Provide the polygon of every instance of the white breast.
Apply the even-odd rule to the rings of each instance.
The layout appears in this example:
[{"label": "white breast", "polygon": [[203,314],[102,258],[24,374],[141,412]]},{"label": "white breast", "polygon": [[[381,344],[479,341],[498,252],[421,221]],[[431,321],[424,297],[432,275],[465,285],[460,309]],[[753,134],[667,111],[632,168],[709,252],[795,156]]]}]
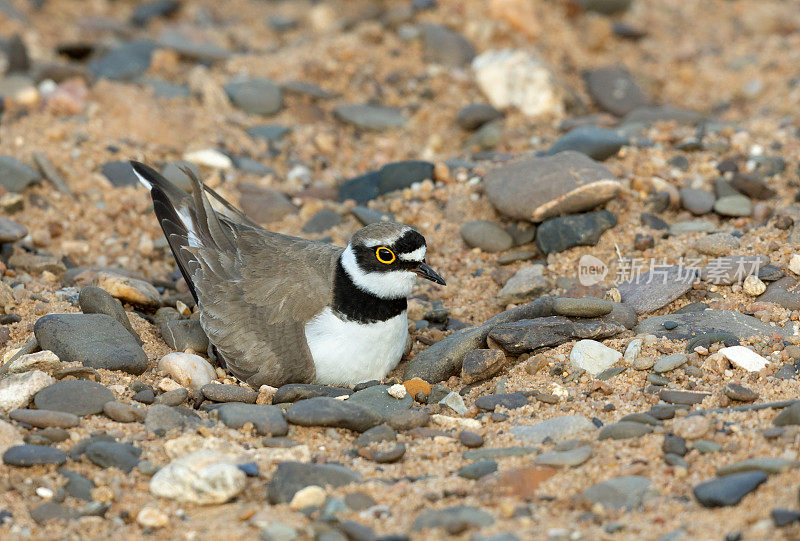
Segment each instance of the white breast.
[{"label": "white breast", "polygon": [[351,386],[361,382],[382,378],[398,364],[404,351],[408,334],[407,311],[385,321],[366,324],[341,319],[327,306],[323,311],[305,325],[305,334],[316,368],[316,383],[321,384]]}]

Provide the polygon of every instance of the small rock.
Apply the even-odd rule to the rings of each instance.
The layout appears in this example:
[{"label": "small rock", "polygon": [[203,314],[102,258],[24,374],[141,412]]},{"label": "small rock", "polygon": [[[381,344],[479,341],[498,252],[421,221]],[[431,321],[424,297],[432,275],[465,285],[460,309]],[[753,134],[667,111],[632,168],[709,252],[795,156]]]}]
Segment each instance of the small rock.
[{"label": "small rock", "polygon": [[528,401],[527,397],[521,393],[504,393],[482,396],[475,400],[475,405],[480,409],[486,411],[493,411],[499,406],[508,409],[516,409],[527,405]]},{"label": "small rock", "polygon": [[342,466],[334,464],[310,464],[294,462],[280,462],[268,485],[268,497],[271,504],[275,505],[290,502],[297,492],[305,487],[314,485],[322,487],[327,486],[339,487],[360,481],[360,475]]},{"label": "small rock", "polygon": [[105,290],[95,286],[86,286],[81,289],[78,298],[78,302],[84,314],[105,314],[110,316],[117,320],[137,341],[140,345],[142,343],[141,339],[133,328],[124,309],[119,301],[113,297]]},{"label": "small rock", "polygon": [[8,448],[3,454],[3,463],[14,466],[27,467],[45,464],[51,464],[60,465],[66,462],[67,457],[65,453],[59,449],[53,447],[38,445],[28,445],[24,444]]},{"label": "small rock", "polygon": [[104,404],[103,412],[106,416],[115,421],[124,423],[139,422],[144,422],[146,413],[143,409],[133,406],[115,401],[111,401]]},{"label": "small rock", "polygon": [[381,419],[380,415],[371,409],[359,404],[327,397],[316,397],[297,402],[286,411],[286,418],[290,423],[305,426],[327,426],[339,428],[345,428],[359,432],[362,432],[380,423]]},{"label": "small rock", "polygon": [[733,251],[738,249],[740,245],[739,239],[727,233],[714,233],[700,238],[694,244],[694,248],[700,253],[717,257],[729,255]]},{"label": "small rock", "polygon": [[346,104],[335,107],[334,114],[340,121],[363,130],[380,131],[392,128],[401,128],[405,126],[407,121],[400,109],[378,105],[362,104]]},{"label": "small rock", "polygon": [[38,409],[65,412],[80,416],[95,414],[102,412],[106,403],[114,400],[114,394],[106,387],[99,383],[86,380],[63,380],[45,387],[35,395],[34,402]]},{"label": "small rock", "polygon": [[586,297],[578,299],[574,299],[565,297],[558,297],[553,300],[553,310],[555,314],[568,317],[577,317],[588,318],[601,317],[611,313],[614,307],[613,303],[610,301],[593,297]]},{"label": "small rock", "polygon": [[615,215],[605,209],[592,212],[549,219],[540,225],[537,229],[536,244],[540,251],[545,254],[558,253],[576,246],[592,246],[597,244],[602,234],[617,225],[617,219]]},{"label": "small rock", "polygon": [[284,436],[288,433],[288,426],[281,410],[277,406],[267,405],[245,404],[233,402],[222,405],[218,410],[219,419],[228,427],[236,429],[241,428],[246,423],[252,423],[255,427],[259,435]]},{"label": "small rock", "polygon": [[500,119],[504,116],[502,112],[487,104],[476,103],[465,106],[459,111],[456,120],[459,126],[466,130],[475,130],[492,121]]},{"label": "small rock", "polygon": [[624,66],[617,65],[589,70],[584,75],[588,92],[600,108],[614,115],[622,117],[629,113],[638,107],[646,105],[649,101],[647,97]]},{"label": "small rock", "polygon": [[426,61],[456,67],[460,67],[469,64],[475,56],[475,48],[463,36],[454,31],[440,25],[425,23],[421,25]]},{"label": "small rock", "polygon": [[325,503],[326,496],[325,491],[321,486],[311,485],[297,491],[292,498],[289,504],[289,508],[293,510],[298,511],[309,508],[320,507]]},{"label": "small rock", "polygon": [[757,296],[762,294],[766,291],[767,287],[765,283],[758,277],[753,275],[748,275],[745,279],[743,283],[743,289],[746,294],[752,296]]},{"label": "small rock", "polygon": [[493,349],[479,349],[468,352],[464,359],[461,376],[463,383],[470,384],[488,379],[500,372],[506,364],[506,360],[505,356],[501,350]]},{"label": "small rock", "polygon": [[245,79],[232,81],[225,85],[224,90],[234,106],[249,114],[264,115],[273,115],[280,111],[283,106],[283,100],[280,86],[267,79]]},{"label": "small rock", "polygon": [[699,439],[710,433],[713,429],[713,425],[711,421],[702,415],[694,415],[675,420],[673,420],[672,431],[678,436],[688,440],[694,440]]},{"label": "small rock", "polygon": [[800,401],[798,401],[781,411],[773,420],[773,424],[778,427],[783,426],[800,425]]},{"label": "small rock", "polygon": [[303,225],[302,230],[304,233],[311,234],[320,234],[325,232],[341,223],[341,217],[338,212],[331,209],[322,209],[315,214]]},{"label": "small rock", "polygon": [[113,187],[118,187],[135,186],[139,184],[138,178],[132,168],[129,161],[113,161],[103,164],[101,171],[109,181]]},{"label": "small rock", "polygon": [[478,434],[474,432],[464,430],[459,433],[458,438],[460,443],[465,446],[469,448],[476,448],[481,447],[484,443],[484,438]]},{"label": "small rock", "polygon": [[598,437],[599,440],[612,439],[618,440],[623,439],[637,438],[652,432],[653,428],[645,424],[628,421],[621,421],[602,428]]},{"label": "small rock", "polygon": [[582,153],[595,160],[602,161],[617,154],[621,148],[629,142],[628,138],[624,137],[614,130],[592,126],[581,126],[572,130],[560,138],[546,151],[545,155],[553,155],[565,151],[574,151]]},{"label": "small rock", "polygon": [[18,374],[35,370],[47,373],[52,373],[54,369],[61,364],[60,359],[51,351],[45,350],[40,352],[23,355],[8,362],[4,367],[6,374]]},{"label": "small rock", "polygon": [[558,467],[576,467],[586,462],[592,456],[592,448],[588,445],[582,445],[573,449],[562,451],[554,451],[542,453],[534,458],[534,463],[545,466]]},{"label": "small rock", "polygon": [[129,473],[138,463],[141,450],[131,445],[117,442],[107,442],[99,441],[91,444],[85,450],[84,455],[92,462],[102,468],[115,467],[127,473]]},{"label": "small rock", "polygon": [[637,476],[624,476],[610,479],[587,488],[582,493],[583,497],[593,503],[597,503],[607,508],[622,510],[632,510],[638,508],[650,488],[651,482],[647,477]]},{"label": "small rock", "polygon": [[466,506],[456,506],[442,509],[431,509],[423,511],[417,516],[411,528],[411,532],[416,532],[420,530],[435,528],[441,528],[449,532],[462,532],[467,528],[473,527],[478,528],[491,526],[494,522],[494,518],[488,513],[482,510]]},{"label": "small rock", "polygon": [[719,353],[726,357],[732,364],[749,372],[757,372],[765,368],[769,363],[769,361],[752,350],[744,346],[733,346],[720,349]]},{"label": "small rock", "polygon": [[503,304],[523,302],[532,298],[539,297],[550,289],[550,283],[542,274],[543,267],[540,265],[527,265],[520,268],[515,275],[511,277],[497,294],[497,299],[498,303]]},{"label": "small rock", "polygon": [[141,509],[141,510],[137,515],[136,520],[139,525],[145,528],[154,529],[162,528],[169,524],[169,517],[157,507],[153,505],[148,505]]},{"label": "small rock", "polygon": [[706,214],[712,211],[715,200],[714,194],[707,190],[692,188],[684,188],[679,191],[682,207],[697,216]]},{"label": "small rock", "polygon": [[541,443],[548,439],[554,441],[560,441],[581,436],[587,433],[594,432],[597,428],[590,420],[583,416],[579,415],[570,415],[557,417],[529,426],[516,426],[512,427],[511,432],[516,438],[535,444]]},{"label": "small rock", "polygon": [[479,479],[497,471],[498,465],[495,460],[481,460],[466,465],[460,468],[457,473],[458,476],[468,479],[475,480]]},{"label": "small rock", "polygon": [[726,396],[732,400],[735,400],[743,402],[752,402],[759,398],[759,394],[758,393],[748,388],[736,383],[727,383],[723,389]]},{"label": "small rock", "polygon": [[201,388],[202,395],[209,400],[216,402],[241,402],[249,404],[254,404],[258,396],[258,392],[252,389],[242,387],[238,385],[228,384],[208,383]]},{"label": "small rock", "polygon": [[486,252],[496,252],[506,250],[512,247],[513,243],[513,239],[503,228],[496,224],[485,220],[475,220],[464,224],[461,228],[461,235],[466,244],[472,248],[476,247]]},{"label": "small rock", "polygon": [[570,362],[573,367],[585,370],[591,374],[596,375],[612,366],[622,358],[622,354],[600,343],[593,340],[579,340],[573,347],[570,353]]},{"label": "small rock", "polygon": [[40,176],[37,172],[17,159],[10,156],[0,155],[0,184],[10,192],[21,192],[29,185],[39,180]]},{"label": "small rock", "polygon": [[196,391],[215,380],[217,377],[216,372],[211,364],[206,360],[198,355],[181,352],[168,354],[161,358],[158,364],[158,370],[165,373],[181,385]]},{"label": "small rock", "polygon": [[153,285],[145,281],[105,272],[100,272],[95,276],[93,285],[106,291],[112,296],[120,300],[143,308],[152,310],[157,308],[161,305],[160,295]]},{"label": "small rock", "polygon": [[705,507],[719,507],[736,505],[747,495],[767,480],[767,475],[759,470],[750,472],[738,473],[710,480],[696,485],[693,490],[695,496],[699,503]]},{"label": "small rock", "polygon": [[155,496],[173,499],[183,502],[203,505],[224,503],[240,493],[245,488],[246,474],[228,460],[228,456],[209,450],[200,450],[174,460],[157,472],[150,481],[150,491]]},{"label": "small rock", "polygon": [[67,428],[73,428],[79,424],[79,417],[71,413],[38,409],[16,409],[9,412],[9,418],[21,422],[40,428],[55,427],[64,429]]},{"label": "small rock", "polygon": [[668,355],[662,357],[656,361],[653,367],[654,371],[659,374],[666,373],[682,366],[688,362],[687,356],[683,354],[678,353],[674,354]]}]

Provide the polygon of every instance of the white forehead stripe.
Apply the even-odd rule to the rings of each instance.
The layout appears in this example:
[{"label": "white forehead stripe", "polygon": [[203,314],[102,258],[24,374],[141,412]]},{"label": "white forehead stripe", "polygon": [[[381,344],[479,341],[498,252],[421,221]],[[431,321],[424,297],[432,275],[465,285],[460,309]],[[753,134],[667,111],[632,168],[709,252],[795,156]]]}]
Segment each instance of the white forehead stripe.
[{"label": "white forehead stripe", "polygon": [[370,239],[365,239],[364,246],[369,248],[381,246],[385,246],[393,244],[406,233],[412,229],[407,226],[402,229],[398,235],[391,237],[374,238]]},{"label": "white forehead stripe", "polygon": [[404,253],[398,254],[399,259],[406,261],[411,261],[420,262],[424,261],[426,253],[426,246],[421,246],[412,252],[408,253]]}]

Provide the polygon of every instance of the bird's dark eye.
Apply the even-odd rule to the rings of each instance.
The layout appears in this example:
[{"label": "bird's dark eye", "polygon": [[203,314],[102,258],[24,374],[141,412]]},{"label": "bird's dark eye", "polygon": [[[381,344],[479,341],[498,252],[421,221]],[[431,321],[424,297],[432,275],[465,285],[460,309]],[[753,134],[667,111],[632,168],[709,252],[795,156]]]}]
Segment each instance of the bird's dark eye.
[{"label": "bird's dark eye", "polygon": [[386,264],[390,264],[395,261],[396,257],[393,251],[388,248],[381,246],[376,249],[376,258],[382,263]]}]

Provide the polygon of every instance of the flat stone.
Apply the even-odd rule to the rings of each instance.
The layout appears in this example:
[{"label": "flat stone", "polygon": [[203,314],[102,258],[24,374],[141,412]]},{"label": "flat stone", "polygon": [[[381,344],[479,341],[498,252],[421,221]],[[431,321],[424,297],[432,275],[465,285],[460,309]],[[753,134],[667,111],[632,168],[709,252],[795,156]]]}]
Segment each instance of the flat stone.
[{"label": "flat stone", "polygon": [[227,427],[238,429],[248,422],[253,424],[260,435],[285,436],[288,432],[288,426],[281,410],[277,406],[267,405],[246,404],[233,402],[222,405],[217,411],[220,419]]},{"label": "flat stone", "polygon": [[501,350],[493,349],[476,349],[466,355],[463,362],[461,375],[463,384],[470,384],[488,379],[500,372],[505,366],[506,362],[506,358]]},{"label": "flat stone", "polygon": [[91,61],[88,68],[95,77],[123,81],[131,81],[144,74],[150,67],[152,55],[156,48],[156,44],[150,41],[133,41],[124,44]]},{"label": "flat stone", "polygon": [[88,367],[123,371],[138,375],[145,371],[148,365],[147,356],[137,341],[124,326],[111,316],[104,314],[49,314],[38,319],[34,326],[34,333],[42,349],[52,350],[63,362],[78,362]]},{"label": "flat stone", "polygon": [[621,148],[629,143],[628,138],[621,135],[615,130],[593,126],[581,126],[570,131],[554,142],[552,146],[546,151],[545,155],[554,155],[566,151],[574,151],[582,153],[595,160],[602,161],[617,154]]},{"label": "flat stone", "polygon": [[441,509],[431,509],[423,511],[417,516],[411,527],[411,532],[434,528],[441,528],[447,531],[462,531],[466,528],[472,527],[479,528],[491,526],[494,522],[492,515],[482,510],[466,506],[457,506]]},{"label": "flat stone", "polygon": [[702,220],[693,220],[689,221],[683,221],[670,224],[668,231],[668,235],[675,236],[696,233],[712,233],[717,230],[716,226],[711,222]]},{"label": "flat stone", "polygon": [[746,496],[767,480],[767,474],[760,471],[751,471],[720,477],[695,485],[693,492],[698,502],[705,507],[722,507],[736,505]]},{"label": "flat stone", "polygon": [[773,425],[779,427],[783,426],[800,425],[800,400],[792,405],[782,410],[773,420]]},{"label": "flat stone", "polygon": [[666,373],[682,366],[688,362],[688,358],[685,354],[677,353],[675,354],[667,355],[660,358],[656,361],[653,367],[654,371],[659,374]]},{"label": "flat stone", "polygon": [[7,243],[13,243],[23,238],[28,234],[28,230],[25,226],[5,217],[0,217],[0,244]]},{"label": "flat stone", "polygon": [[688,451],[685,438],[671,434],[666,434],[662,446],[662,451],[666,454],[673,454],[679,456],[685,456]]},{"label": "flat stone", "polygon": [[602,339],[617,335],[625,331],[625,327],[618,323],[610,321],[589,319],[585,320],[572,321],[561,316],[551,316],[524,320],[495,326],[489,334],[491,341],[511,354],[517,354],[532,351],[542,347],[553,347],[575,339]]},{"label": "flat stone", "polygon": [[156,310],[161,304],[160,295],[153,285],[146,281],[112,273],[104,272],[99,272],[95,277],[92,284],[106,291],[111,295],[119,300],[139,307],[145,310]]},{"label": "flat stone", "polygon": [[101,413],[106,402],[115,400],[113,392],[101,384],[96,382],[85,380],[62,380],[44,388],[35,395],[34,402],[38,409],[64,412],[82,416]]},{"label": "flat stone", "polygon": [[303,233],[310,234],[320,234],[325,232],[341,223],[341,217],[338,212],[331,209],[322,209],[316,213],[303,225],[302,229]]},{"label": "flat stone", "polygon": [[671,389],[664,389],[658,392],[659,398],[665,402],[673,404],[693,405],[701,403],[706,397],[711,396],[711,393],[698,391],[694,391]]},{"label": "flat stone", "polygon": [[[735,311],[725,310],[705,310],[698,312],[691,312],[650,317],[644,320],[635,327],[636,334],[652,334],[658,337],[665,337],[671,340],[690,340],[696,337],[711,333],[728,333],[740,339],[756,336],[768,336],[775,332],[787,339],[793,336],[793,328],[773,326],[758,319]],[[674,321],[678,323],[677,327],[669,331],[662,324],[666,321]]]},{"label": "flat stone", "polygon": [[473,131],[490,122],[503,118],[503,113],[490,105],[479,103],[474,103],[466,106],[459,110],[457,114],[456,121],[462,129]]},{"label": "flat stone", "polygon": [[87,501],[92,501],[91,491],[95,486],[94,482],[79,474],[70,470],[61,467],[57,472],[67,479],[67,484],[63,487],[69,496]]},{"label": "flat stone", "polygon": [[583,497],[593,503],[599,504],[607,508],[619,510],[632,510],[639,507],[650,488],[651,482],[649,478],[641,476],[624,476],[610,479],[587,488],[582,493]]},{"label": "flat stone", "polygon": [[491,459],[489,460],[482,460],[470,463],[460,468],[457,473],[458,476],[468,479],[475,480],[479,479],[497,471],[498,465],[496,461]]},{"label": "flat stone", "polygon": [[228,384],[209,383],[200,388],[204,397],[215,402],[241,402],[251,404],[255,403],[258,396],[258,392],[252,389],[242,387],[238,385]]},{"label": "flat stone", "polygon": [[727,233],[721,232],[704,236],[697,240],[693,245],[696,250],[703,254],[717,257],[729,255],[733,251],[738,249],[740,245],[740,241],[735,237]]},{"label": "flat stone", "polygon": [[590,420],[583,416],[579,415],[569,415],[553,418],[533,425],[525,426],[515,426],[511,428],[510,432],[518,439],[536,444],[542,443],[546,440],[559,441],[579,437],[593,432],[598,429]]},{"label": "flat stone", "polygon": [[401,110],[397,108],[366,104],[345,104],[339,106],[334,109],[334,114],[340,121],[354,126],[359,129],[373,131],[381,131],[392,128],[401,128],[405,126],[407,121]]},{"label": "flat stone", "polygon": [[769,361],[749,348],[744,346],[737,345],[720,349],[719,352],[734,365],[749,372],[757,372],[768,366]]},{"label": "flat stone", "polygon": [[634,309],[637,314],[645,314],[659,309],[685,294],[690,290],[695,279],[694,274],[694,269],[676,266],[658,268],[645,272],[617,286],[624,304]]},{"label": "flat stone", "polygon": [[362,479],[359,474],[343,466],[335,464],[310,464],[294,462],[281,462],[267,485],[267,494],[270,503],[274,505],[290,502],[296,493],[303,488],[314,485],[323,487],[330,486],[335,488],[358,482]]},{"label": "flat stone", "polygon": [[731,186],[739,192],[753,199],[762,200],[766,200],[776,196],[777,192],[755,176],[738,173],[734,173],[730,181]]},{"label": "flat stone", "polygon": [[614,304],[610,301],[593,297],[585,297],[578,299],[563,297],[558,297],[553,300],[553,310],[558,315],[569,317],[575,317],[588,318],[601,317],[611,313],[614,308]]},{"label": "flat stone", "polygon": [[162,436],[172,430],[183,430],[187,423],[186,419],[177,408],[160,404],[149,407],[145,417],[145,427],[147,431]]},{"label": "flat stone", "polygon": [[750,199],[742,195],[732,195],[718,198],[714,205],[714,211],[718,214],[725,216],[738,217],[750,216],[752,212],[752,204]]},{"label": "flat stone", "polygon": [[761,471],[769,475],[776,474],[795,469],[800,465],[797,461],[785,458],[760,457],[744,460],[723,466],[717,469],[717,477],[749,471]]},{"label": "flat stone", "polygon": [[373,385],[352,394],[346,402],[352,404],[367,408],[384,418],[389,415],[397,411],[410,409],[413,405],[414,401],[412,397],[408,394],[399,399],[391,395],[387,391],[390,386],[382,385]]},{"label": "flat stone", "polygon": [[81,517],[81,513],[77,510],[53,501],[50,501],[39,504],[30,511],[30,516],[37,524],[42,525],[52,520],[67,521],[76,520]]},{"label": "flat stone", "polygon": [[543,275],[543,267],[540,265],[525,265],[518,270],[505,284],[497,294],[497,301],[499,304],[520,303],[540,296],[548,291],[551,287],[550,282]]},{"label": "flat stone", "polygon": [[681,124],[694,125],[704,120],[703,116],[695,112],[677,108],[669,105],[659,106],[651,106],[645,105],[636,108],[626,114],[623,120],[623,125],[633,125],[648,126],[658,122],[674,122]]},{"label": "flat stone", "polygon": [[106,468],[115,467],[127,473],[129,473],[138,463],[141,450],[129,444],[114,442],[104,442],[101,441],[93,443],[86,448],[84,455],[93,463],[102,468]]},{"label": "flat stone", "polygon": [[369,408],[359,404],[327,397],[316,397],[296,402],[286,412],[286,418],[290,423],[303,426],[326,426],[338,428],[345,428],[359,432],[363,432],[371,427],[381,423],[381,415]]},{"label": "flat stone", "polygon": [[116,161],[106,162],[101,169],[102,174],[106,177],[113,187],[122,187],[137,186],[139,183],[138,179],[129,162],[124,161]]},{"label": "flat stone", "polygon": [[499,406],[508,409],[516,409],[527,405],[528,401],[527,397],[521,393],[504,393],[502,394],[498,394],[483,396],[476,399],[474,404],[480,409],[486,411],[494,411]]},{"label": "flat stone", "polygon": [[614,115],[621,117],[648,103],[649,99],[636,83],[628,70],[623,66],[615,65],[591,70],[584,73],[584,77],[588,92],[597,105],[602,109]]},{"label": "flat stone", "polygon": [[538,222],[564,214],[572,214],[590,209],[604,203],[619,193],[621,185],[616,177],[607,169],[582,153],[567,151],[548,157],[531,158],[490,170],[485,177],[486,193],[493,205],[502,213],[513,218]]},{"label": "flat stone", "polygon": [[333,398],[339,396],[350,395],[353,391],[347,388],[321,385],[293,383],[285,385],[279,388],[273,398],[273,404],[286,403],[293,403],[302,400],[317,397],[329,397]]},{"label": "flat stone", "polygon": [[228,461],[228,456],[209,450],[199,450],[174,460],[154,474],[150,482],[150,492],[155,496],[173,499],[183,502],[203,505],[224,503],[237,495],[245,488],[246,474],[236,466]]},{"label": "flat stone", "polygon": [[576,246],[593,246],[597,244],[602,234],[617,225],[617,219],[615,215],[605,209],[586,213],[548,219],[538,227],[536,237],[536,245],[543,254],[558,253]]},{"label": "flat stone", "polygon": [[646,424],[629,421],[619,421],[619,422],[605,426],[601,429],[598,438],[600,440],[611,439],[615,440],[637,438],[652,433],[653,428]]},{"label": "flat stone", "polygon": [[800,310],[800,283],[794,277],[786,276],[768,285],[766,291],[756,299],[761,302],[772,302],[790,310]]},{"label": "flat stone", "polygon": [[272,81],[267,79],[244,79],[229,82],[225,85],[224,90],[235,107],[249,114],[273,116],[283,108],[283,100],[280,87]]},{"label": "flat stone", "polygon": [[514,242],[512,237],[500,226],[492,222],[484,220],[476,220],[463,224],[460,231],[462,238],[469,247],[474,248],[476,247],[485,252],[496,252],[506,250],[512,247]]},{"label": "flat stone", "polygon": [[433,179],[433,174],[434,164],[430,162],[419,160],[407,160],[385,164],[378,172],[377,185],[378,191],[378,195],[386,194],[398,190],[409,188],[414,184],[422,182],[427,179]]},{"label": "flat stone", "polygon": [[59,449],[47,446],[22,444],[8,448],[3,454],[3,462],[8,465],[24,467],[28,467],[45,464],[51,464],[60,465],[66,462],[67,457],[65,453]]},{"label": "flat stone", "polygon": [[582,445],[570,450],[562,451],[554,451],[542,453],[534,458],[534,463],[545,466],[558,467],[576,467],[581,465],[587,461],[592,455],[592,448],[588,445]]},{"label": "flat stone", "polygon": [[58,411],[53,411],[41,409],[34,410],[32,409],[16,409],[9,412],[9,418],[21,422],[40,428],[54,427],[61,428],[73,428],[79,424],[79,417],[75,414]]},{"label": "flat stone", "polygon": [[722,446],[718,443],[710,441],[704,440],[698,440],[693,443],[693,448],[702,454],[707,454],[719,452],[722,450]]},{"label": "flat stone", "polygon": [[130,405],[114,401],[105,403],[103,410],[104,414],[111,419],[118,422],[128,423],[135,422],[143,422],[145,419],[146,411],[140,408]]}]

